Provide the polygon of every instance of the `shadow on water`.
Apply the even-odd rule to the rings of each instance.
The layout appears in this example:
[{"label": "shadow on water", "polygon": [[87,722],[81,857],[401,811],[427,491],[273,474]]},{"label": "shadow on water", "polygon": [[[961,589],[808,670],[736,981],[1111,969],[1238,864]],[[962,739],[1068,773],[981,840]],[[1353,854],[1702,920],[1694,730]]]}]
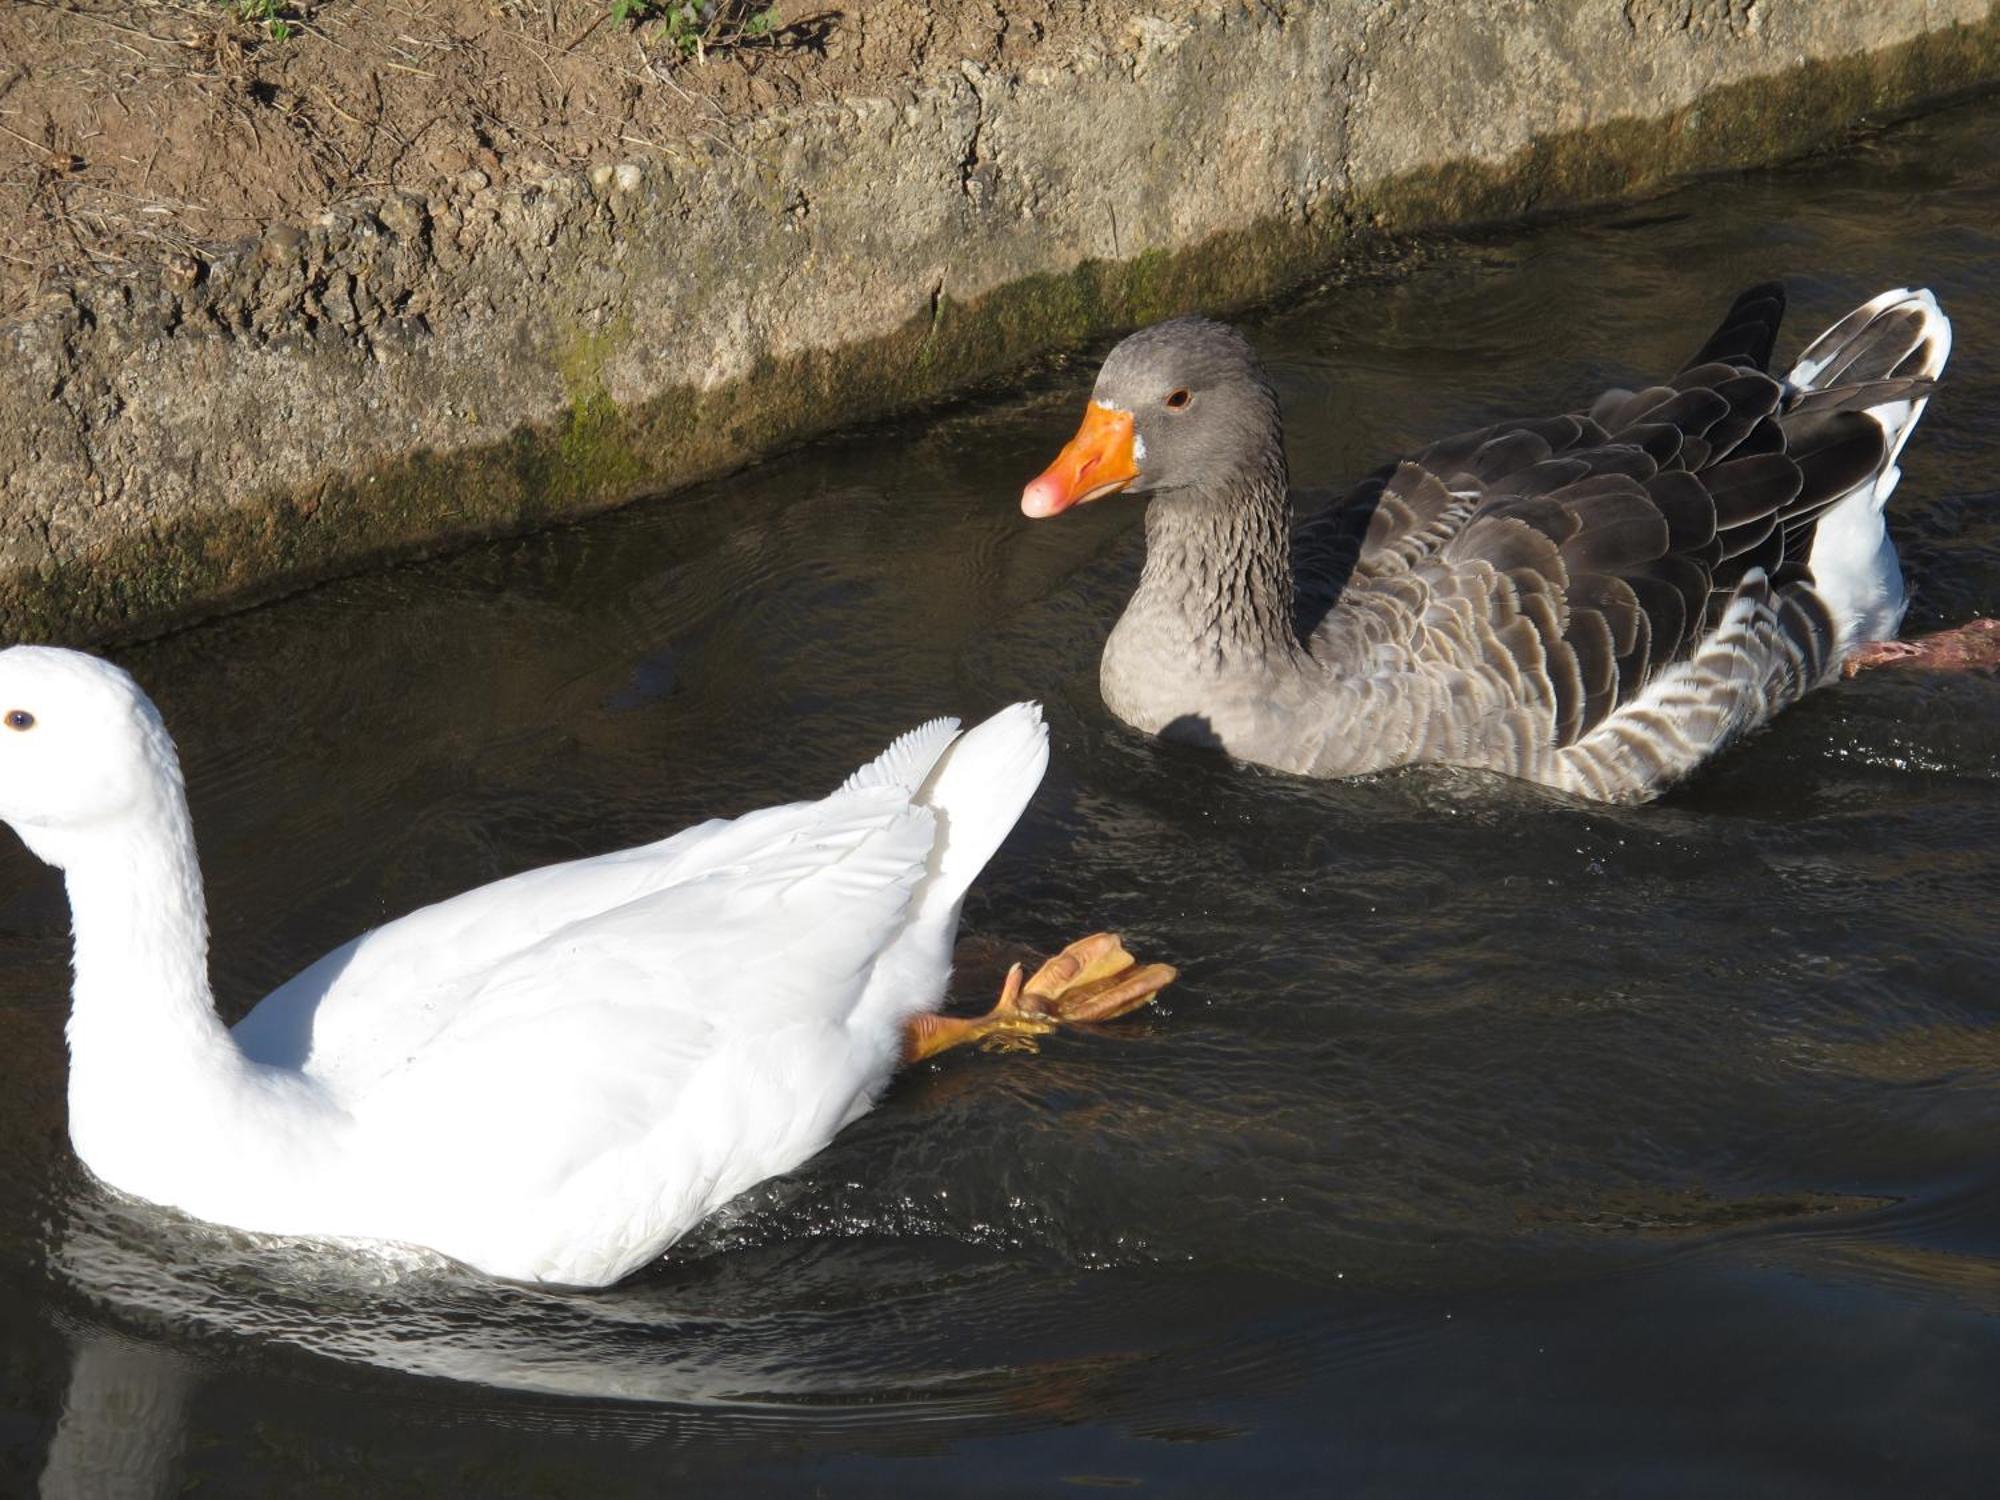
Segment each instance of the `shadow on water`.
[{"label": "shadow on water", "polygon": [[[344,583],[128,653],[181,739],[210,888],[218,994],[231,1017],[307,961],[389,915],[509,872],[830,787],[895,732],[931,715],[1044,699],[1057,751],[1040,797],[969,903],[957,987],[968,1006],[990,995],[1012,957],[1106,926],[1185,971],[1157,1011],[1027,1058],[959,1057],[918,1068],[817,1160],[752,1192],[628,1284],[592,1296],[497,1285],[417,1257],[398,1265],[255,1241],[112,1200],[83,1181],[62,1140],[67,922],[55,880],[16,850],[0,872],[0,1350],[0,1490],[7,1493],[652,1494],[665,1487],[1008,1493],[1067,1482],[1201,1494],[1263,1488],[1539,1495],[1613,1483],[1619,1493],[1977,1493],[2000,1372],[2000,933],[2000,687],[1886,673],[1822,693],[1655,808],[1595,809],[1474,775],[1425,773],[1313,786],[1124,733],[1098,703],[1095,657],[1137,569],[1137,509],[1111,501],[1047,526],[1019,522],[1016,488],[1069,434],[1087,367],[917,423],[850,434],[708,489],[538,537]],[[1958,324],[1952,372],[1909,452],[1893,518],[1922,629],[2000,610],[1999,139],[1990,103],[1921,121],[1805,167],[1708,183],[1640,210],[1429,246],[1405,275],[1319,290],[1254,326],[1286,405],[1299,481],[1339,484],[1419,439],[1676,366],[1742,283],[1787,274],[1798,339],[1882,286],[1930,283]]]}]

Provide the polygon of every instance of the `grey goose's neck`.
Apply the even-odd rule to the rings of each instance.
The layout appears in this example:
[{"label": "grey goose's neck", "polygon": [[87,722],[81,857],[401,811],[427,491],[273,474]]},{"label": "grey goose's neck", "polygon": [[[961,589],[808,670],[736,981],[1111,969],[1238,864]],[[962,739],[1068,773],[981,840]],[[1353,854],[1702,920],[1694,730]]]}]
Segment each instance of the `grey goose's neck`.
[{"label": "grey goose's neck", "polygon": [[1290,657],[1296,650],[1288,475],[1282,452],[1274,446],[1253,466],[1213,489],[1187,486],[1155,495],[1146,512],[1147,554],[1143,572],[1127,613],[1188,644],[1205,665],[1225,666],[1246,661]]}]

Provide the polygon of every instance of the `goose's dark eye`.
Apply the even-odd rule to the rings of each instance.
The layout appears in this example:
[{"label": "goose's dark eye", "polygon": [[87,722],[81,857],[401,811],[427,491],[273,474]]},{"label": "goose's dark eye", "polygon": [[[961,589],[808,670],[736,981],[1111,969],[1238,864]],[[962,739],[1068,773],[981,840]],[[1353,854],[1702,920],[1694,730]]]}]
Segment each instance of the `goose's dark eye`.
[{"label": "goose's dark eye", "polygon": [[1175,390],[1166,397],[1165,404],[1169,409],[1178,410],[1186,408],[1191,400],[1191,392],[1184,388]]},{"label": "goose's dark eye", "polygon": [[4,721],[8,728],[18,731],[25,731],[32,728],[36,722],[35,715],[25,710],[16,709],[6,712]]}]

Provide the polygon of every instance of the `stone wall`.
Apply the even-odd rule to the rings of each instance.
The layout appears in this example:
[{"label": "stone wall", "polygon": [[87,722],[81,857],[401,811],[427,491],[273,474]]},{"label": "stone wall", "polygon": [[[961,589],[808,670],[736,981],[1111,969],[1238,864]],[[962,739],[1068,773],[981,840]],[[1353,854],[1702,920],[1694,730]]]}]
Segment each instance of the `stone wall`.
[{"label": "stone wall", "polygon": [[475,171],[417,196],[346,203],[305,226],[279,225],[213,261],[175,254],[141,281],[80,285],[0,338],[0,634],[65,641],[133,634],[389,557],[588,512],[710,476],[809,434],[949,393],[1045,352],[1193,306],[1217,311],[1268,297],[1330,266],[1358,237],[1521,214],[1653,190],[1696,171],[1782,159],[1834,140],[1856,124],[2000,77],[2000,7],[1977,0],[1325,0],[1167,5],[1133,17],[1118,47],[1088,46],[1009,74],[968,65],[889,98],[854,98],[763,118],[723,139],[694,138],[658,156],[496,189]]}]

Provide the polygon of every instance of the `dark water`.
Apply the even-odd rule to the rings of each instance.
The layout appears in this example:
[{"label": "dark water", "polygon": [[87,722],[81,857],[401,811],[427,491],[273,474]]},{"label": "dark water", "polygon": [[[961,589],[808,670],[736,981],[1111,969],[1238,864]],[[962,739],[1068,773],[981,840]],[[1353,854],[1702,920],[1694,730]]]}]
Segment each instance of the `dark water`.
[{"label": "dark water", "polygon": [[[167,1493],[648,1495],[685,1490],[998,1493],[1131,1484],[1159,1493],[1990,1494],[2000,1381],[2000,683],[1881,673],[1823,693],[1658,807],[1587,809],[1476,777],[1430,773],[1310,786],[1147,744],[1107,720],[1093,666],[1137,566],[1137,507],[1112,502],[1055,524],[1023,524],[1013,497],[1070,430],[1090,363],[967,408],[822,445],[723,484],[572,529],[347,583],[126,653],[181,737],[211,889],[220,995],[231,1016],[320,951],[390,914],[524,866],[649,838],[701,816],[823,791],[902,726],[1033,694],[1047,702],[1057,753],[1040,797],[969,906],[959,992],[983,1001],[1009,957],[1109,925],[1186,972],[1159,1010],[1101,1036],[1056,1038],[1039,1058],[962,1056],[917,1070],[817,1161],[756,1191],[654,1268],[598,1296],[514,1290],[432,1268],[342,1265],[109,1204],[85,1184],[63,1141],[66,920],[56,881],[15,847],[0,856],[0,1492]],[[1675,367],[1742,282],[1788,275],[1799,338],[1884,286],[1930,284],[1958,325],[1950,380],[1909,451],[1894,517],[1923,628],[2000,610],[2000,106],[1986,103],[1904,127],[1819,164],[1702,186],[1624,213],[1425,247],[1403,271],[1310,296],[1254,324],[1287,401],[1298,478],[1329,483],[1423,437]]]}]

